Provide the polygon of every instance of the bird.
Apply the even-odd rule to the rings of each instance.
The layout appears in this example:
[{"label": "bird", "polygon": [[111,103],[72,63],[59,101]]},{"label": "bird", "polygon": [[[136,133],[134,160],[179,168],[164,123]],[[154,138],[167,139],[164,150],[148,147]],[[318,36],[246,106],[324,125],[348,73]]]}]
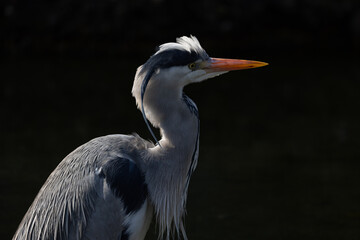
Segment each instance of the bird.
[{"label": "bird", "polygon": [[[190,179],[197,165],[199,152],[200,120],[197,106],[183,91],[184,87],[192,83],[198,83],[231,71],[266,66],[265,62],[235,59],[213,58],[206,53],[195,36],[190,35],[177,38],[175,42],[164,43],[158,47],[156,51],[144,64],[137,68],[132,89],[132,94],[154,141],[145,140],[135,133],[130,135],[114,134],[95,138],[77,148],[63,159],[49,176],[26,213],[13,237],[13,240],[65,240],[91,240],[95,239],[110,240],[141,240],[145,238],[151,222],[154,217],[158,227],[157,231],[160,239],[187,239],[184,222],[187,195]],[[156,138],[153,128],[160,130],[160,140]]]}]

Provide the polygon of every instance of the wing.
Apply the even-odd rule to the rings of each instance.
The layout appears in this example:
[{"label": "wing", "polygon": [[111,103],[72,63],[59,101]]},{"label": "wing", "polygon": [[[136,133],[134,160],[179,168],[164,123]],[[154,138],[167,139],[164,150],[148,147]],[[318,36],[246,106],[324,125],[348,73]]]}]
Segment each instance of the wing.
[{"label": "wing", "polygon": [[142,172],[129,155],[124,153],[132,137],[121,135],[112,135],[95,139],[81,146],[67,156],[57,167],[49,177],[39,192],[33,203],[24,217],[13,239],[29,239],[33,240],[60,239],[91,239],[99,235],[101,239],[120,239],[127,226],[123,224],[126,215],[139,209],[147,198],[147,189]]}]

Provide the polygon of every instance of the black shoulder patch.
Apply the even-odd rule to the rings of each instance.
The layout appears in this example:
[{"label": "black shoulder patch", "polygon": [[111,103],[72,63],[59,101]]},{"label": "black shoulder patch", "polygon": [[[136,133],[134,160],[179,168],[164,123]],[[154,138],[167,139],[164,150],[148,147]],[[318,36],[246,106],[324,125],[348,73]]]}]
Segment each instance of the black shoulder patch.
[{"label": "black shoulder patch", "polygon": [[121,236],[120,240],[128,240],[129,238],[129,234],[127,233],[127,229],[124,229]]},{"label": "black shoulder patch", "polygon": [[137,210],[141,207],[145,200],[148,194],[144,176],[143,174],[134,162],[128,159],[124,158],[118,157],[107,162],[102,168],[103,173],[105,177],[107,183],[116,196],[121,198],[124,203],[126,214],[133,212]]}]

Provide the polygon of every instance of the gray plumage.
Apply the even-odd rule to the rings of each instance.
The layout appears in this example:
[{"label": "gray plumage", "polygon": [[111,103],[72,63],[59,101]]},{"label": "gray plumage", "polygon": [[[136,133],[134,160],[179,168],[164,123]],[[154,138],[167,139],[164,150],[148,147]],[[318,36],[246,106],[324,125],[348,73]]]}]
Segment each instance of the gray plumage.
[{"label": "gray plumage", "polygon": [[168,43],[161,45],[158,51],[143,65],[138,68],[135,78],[132,93],[135,98],[137,106],[142,112],[151,133],[153,134],[148,121],[156,128],[160,129],[161,139],[154,144],[135,135],[112,135],[96,138],[79,147],[67,156],[50,175],[22,220],[13,239],[18,240],[62,240],[66,239],[75,240],[95,239],[110,240],[140,240],[144,239],[152,218],[155,214],[160,238],[182,237],[187,240],[183,221],[190,178],[197,164],[199,145],[200,124],[198,110],[194,102],[183,93],[183,87],[191,83],[199,82],[219,75],[231,70],[260,66],[259,62],[240,60],[231,60],[210,58],[194,36],[178,38],[176,43]]},{"label": "gray plumage", "polygon": [[138,155],[142,149],[154,146],[136,135],[129,136],[123,135],[110,135],[97,138],[79,147],[67,156],[57,167],[49,177],[41,189],[22,221],[14,239],[118,239],[124,228],[121,224],[125,216],[121,199],[116,198],[103,177],[99,176],[101,168],[110,160],[125,156],[131,159],[141,159]]}]

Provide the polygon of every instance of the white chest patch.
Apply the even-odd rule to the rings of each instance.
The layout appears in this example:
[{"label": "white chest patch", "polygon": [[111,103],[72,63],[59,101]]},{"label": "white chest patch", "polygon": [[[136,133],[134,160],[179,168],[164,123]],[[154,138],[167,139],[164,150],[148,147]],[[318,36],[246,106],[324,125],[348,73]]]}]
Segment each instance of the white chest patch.
[{"label": "white chest patch", "polygon": [[153,211],[152,207],[148,202],[148,200],[146,200],[138,211],[130,213],[130,214],[125,217],[124,225],[127,227],[127,231],[129,238],[129,240],[140,240],[144,239],[150,225],[151,219],[152,219]]}]

